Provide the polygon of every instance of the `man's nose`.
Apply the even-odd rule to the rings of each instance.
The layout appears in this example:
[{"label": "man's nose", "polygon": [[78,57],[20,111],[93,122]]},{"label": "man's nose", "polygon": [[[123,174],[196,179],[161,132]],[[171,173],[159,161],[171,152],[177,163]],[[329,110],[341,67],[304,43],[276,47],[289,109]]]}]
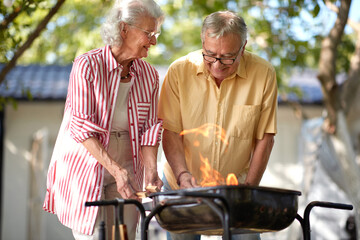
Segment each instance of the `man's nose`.
[{"label": "man's nose", "polygon": [[223,64],[219,61],[221,60],[216,59],[218,60],[211,64],[215,67],[222,67]]}]

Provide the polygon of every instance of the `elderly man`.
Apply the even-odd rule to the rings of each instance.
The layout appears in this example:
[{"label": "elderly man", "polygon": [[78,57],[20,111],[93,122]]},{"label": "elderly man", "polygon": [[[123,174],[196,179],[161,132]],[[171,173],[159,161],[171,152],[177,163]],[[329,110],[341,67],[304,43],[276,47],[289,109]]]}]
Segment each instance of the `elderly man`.
[{"label": "elderly man", "polygon": [[[274,68],[265,60],[245,50],[247,39],[247,27],[243,19],[231,11],[220,11],[207,16],[204,21],[201,34],[202,44],[202,49],[191,53],[175,61],[169,68],[161,91],[159,105],[159,118],[163,120],[163,147],[167,160],[164,169],[164,190],[198,187],[200,182],[204,181],[201,167],[206,159],[211,167],[211,171],[215,170],[225,177],[230,173],[235,173],[240,183],[250,185],[259,185],[267,164],[273,145],[276,132],[277,96],[276,74]],[[172,234],[172,239],[199,239],[200,236],[186,234]],[[259,234],[233,236],[233,239],[259,239]]]}]

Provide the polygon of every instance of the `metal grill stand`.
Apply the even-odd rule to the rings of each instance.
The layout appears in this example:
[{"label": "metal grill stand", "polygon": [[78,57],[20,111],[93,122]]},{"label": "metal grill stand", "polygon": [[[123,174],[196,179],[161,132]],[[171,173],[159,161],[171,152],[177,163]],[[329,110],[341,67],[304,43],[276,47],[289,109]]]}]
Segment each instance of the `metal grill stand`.
[{"label": "metal grill stand", "polygon": [[[124,204],[135,204],[140,213],[141,217],[140,221],[141,229],[141,240],[148,240],[148,230],[150,221],[155,215],[160,213],[165,207],[195,203],[204,203],[208,205],[210,209],[214,211],[219,217],[221,221],[223,230],[223,240],[230,240],[231,236],[229,210],[229,206],[227,200],[222,196],[218,194],[190,192],[173,193],[186,198],[181,199],[171,199],[162,202],[151,209],[150,213],[146,217],[144,206],[138,201],[130,199],[119,199],[90,202],[86,202],[84,206],[102,206],[113,205],[116,211],[115,218],[115,223],[121,223],[123,218],[123,213],[122,209]],[[318,201],[310,202],[305,209],[303,219],[298,213],[295,218],[300,222],[302,228],[304,240],[311,240],[310,231],[311,233],[310,224],[310,213],[313,207],[320,207],[337,209],[348,210],[352,210],[354,206],[346,204]],[[104,223],[100,223],[102,224],[100,229],[99,238],[101,240],[105,240],[105,230]],[[117,230],[113,240],[120,240],[120,234]]]},{"label": "metal grill stand", "polygon": [[348,210],[352,210],[353,206],[352,205],[337,203],[327,202],[317,201],[313,201],[308,204],[304,211],[304,218],[297,214],[296,218],[300,223],[302,228],[304,240],[309,240],[311,239],[310,218],[310,213],[314,206],[315,207],[320,207],[337,209]]}]

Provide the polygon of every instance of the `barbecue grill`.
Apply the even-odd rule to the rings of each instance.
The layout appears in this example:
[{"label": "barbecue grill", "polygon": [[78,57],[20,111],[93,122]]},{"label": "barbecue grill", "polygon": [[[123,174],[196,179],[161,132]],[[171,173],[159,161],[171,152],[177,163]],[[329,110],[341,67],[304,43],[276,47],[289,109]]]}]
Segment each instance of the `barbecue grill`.
[{"label": "barbecue grill", "polygon": [[[309,203],[305,209],[303,217],[298,214],[298,198],[301,194],[301,192],[290,190],[255,186],[238,185],[234,186],[222,186],[188,189],[183,189],[174,191],[153,193],[148,196],[153,200],[145,204],[129,199],[117,199],[109,201],[86,202],[86,206],[95,206],[114,205],[116,210],[115,219],[115,224],[121,226],[123,217],[121,209],[126,204],[131,204],[136,205],[140,213],[141,233],[141,240],[147,240],[149,224],[152,218],[155,217],[160,226],[165,230],[177,233],[193,233],[205,235],[222,235],[224,240],[230,240],[232,234],[253,233],[273,232],[282,230],[286,228],[297,218],[302,228],[304,240],[310,240],[310,212],[315,207],[321,207],[348,210],[352,210],[354,206],[347,204],[317,201]],[[100,230],[100,240],[104,239],[105,229]],[[120,238],[120,234],[115,232],[115,240]],[[145,211],[150,211],[147,215]]]}]

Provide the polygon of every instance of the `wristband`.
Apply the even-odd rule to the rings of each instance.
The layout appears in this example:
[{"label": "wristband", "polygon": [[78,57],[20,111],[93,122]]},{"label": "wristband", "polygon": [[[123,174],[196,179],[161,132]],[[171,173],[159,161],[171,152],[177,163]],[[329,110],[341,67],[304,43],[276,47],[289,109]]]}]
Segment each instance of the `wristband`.
[{"label": "wristband", "polygon": [[185,171],[180,172],[177,178],[177,183],[180,187],[180,179],[181,175],[183,175],[185,173],[192,174],[187,170],[183,170]]}]

